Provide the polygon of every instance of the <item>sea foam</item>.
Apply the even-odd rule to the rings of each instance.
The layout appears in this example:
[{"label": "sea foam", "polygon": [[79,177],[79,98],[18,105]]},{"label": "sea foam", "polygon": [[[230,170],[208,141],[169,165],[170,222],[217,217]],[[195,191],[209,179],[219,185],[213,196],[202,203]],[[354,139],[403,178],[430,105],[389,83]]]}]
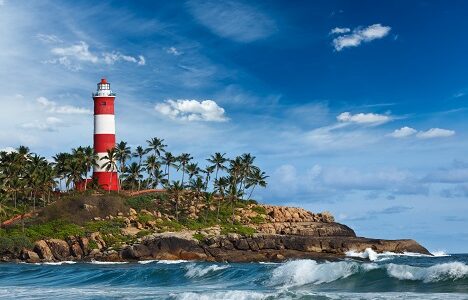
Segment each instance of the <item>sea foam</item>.
[{"label": "sea foam", "polygon": [[230,266],[228,265],[211,265],[207,266],[203,265],[190,264],[186,266],[187,273],[186,271],[186,277],[193,278],[202,277],[206,275],[211,272],[214,272],[226,269]]},{"label": "sea foam", "polygon": [[403,256],[414,257],[423,257],[427,258],[436,257],[442,257],[451,256],[442,251],[436,251],[430,255],[423,254],[419,253],[407,252],[400,253],[390,252],[387,251],[382,253],[378,253],[370,248],[366,248],[364,252],[359,252],[352,250],[346,252],[346,256],[351,257],[356,257],[368,259],[371,261],[382,261],[391,259],[395,257]]}]

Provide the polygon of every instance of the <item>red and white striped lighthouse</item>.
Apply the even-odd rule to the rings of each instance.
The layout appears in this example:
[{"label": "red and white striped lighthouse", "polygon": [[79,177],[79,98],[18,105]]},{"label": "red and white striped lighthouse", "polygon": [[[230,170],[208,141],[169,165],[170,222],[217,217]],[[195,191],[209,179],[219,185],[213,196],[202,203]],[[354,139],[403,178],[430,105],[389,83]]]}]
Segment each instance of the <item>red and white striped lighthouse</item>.
[{"label": "red and white striped lighthouse", "polygon": [[115,134],[115,123],[114,106],[115,94],[110,90],[110,85],[104,77],[97,85],[97,92],[93,93],[94,107],[94,150],[98,156],[98,165],[94,167],[93,176],[97,181],[100,187],[106,190],[118,190],[118,179],[117,170],[106,170],[105,166],[106,161],[100,158],[107,156],[107,150],[114,148],[116,143]]}]

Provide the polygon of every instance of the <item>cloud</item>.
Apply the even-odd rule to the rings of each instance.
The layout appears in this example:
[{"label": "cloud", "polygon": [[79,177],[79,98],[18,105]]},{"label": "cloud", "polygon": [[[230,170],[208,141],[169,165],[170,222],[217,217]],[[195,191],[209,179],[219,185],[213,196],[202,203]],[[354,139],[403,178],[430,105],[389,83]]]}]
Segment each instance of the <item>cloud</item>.
[{"label": "cloud", "polygon": [[57,47],[52,49],[51,52],[56,55],[61,57],[72,58],[76,59],[80,61],[85,61],[95,63],[99,61],[99,57],[89,51],[89,45],[82,41],[81,41],[76,44],[68,47]]},{"label": "cloud", "polygon": [[[82,69],[78,62],[83,62],[97,64],[113,64],[119,61],[124,61],[134,63],[138,65],[145,65],[146,63],[144,56],[140,55],[137,57],[125,55],[117,51],[110,52],[96,53],[91,52],[87,43],[83,41],[81,41],[73,45],[66,47],[56,47],[51,49],[51,53],[58,58],[47,60],[46,63],[60,64],[73,71]],[[40,37],[50,40],[50,36],[43,35]]]},{"label": "cloud", "polygon": [[373,211],[372,211],[369,213],[375,214],[386,215],[393,214],[397,214],[405,212],[414,208],[406,206],[392,206],[381,210]]},{"label": "cloud", "polygon": [[171,54],[177,56],[181,55],[183,53],[181,52],[176,48],[174,47],[170,47],[166,49],[166,53]]},{"label": "cloud", "polygon": [[414,129],[406,126],[395,130],[390,134],[389,135],[395,138],[403,138],[411,136],[417,133],[417,130]]},{"label": "cloud", "polygon": [[206,27],[215,34],[225,38],[228,38],[238,42],[251,42],[268,37],[276,31],[276,26],[274,21],[266,15],[252,6],[234,1],[223,1],[210,0],[206,1],[188,1],[189,10],[198,22]]},{"label": "cloud", "polygon": [[349,28],[344,28],[336,27],[330,31],[330,34],[340,34],[347,33],[351,31]]},{"label": "cloud", "polygon": [[[391,27],[387,26],[383,26],[380,24],[374,24],[364,28],[359,27],[354,29],[351,34],[347,34],[341,35],[333,39],[333,45],[336,51],[340,51],[345,48],[350,47],[355,47],[359,46],[362,42],[369,42],[373,40],[382,38],[386,36],[391,31]],[[336,28],[331,31],[332,32],[337,29],[343,31],[345,28]]]},{"label": "cloud", "polygon": [[55,35],[42,34],[40,33],[35,36],[39,39],[39,40],[45,43],[52,43],[57,44],[55,43],[60,43],[63,41]]},{"label": "cloud", "polygon": [[362,124],[366,124],[377,125],[385,123],[391,120],[392,119],[390,116],[386,115],[370,113],[362,113],[354,114],[354,115],[349,112],[344,112],[337,116],[337,120],[341,122],[355,123]]},{"label": "cloud", "polygon": [[37,121],[25,123],[20,126],[24,129],[30,129],[44,131],[56,131],[58,126],[62,124],[63,123],[61,119],[54,117],[49,117],[44,121]]},{"label": "cloud", "polygon": [[140,55],[138,58],[132,56],[126,55],[124,55],[118,52],[114,52],[110,53],[103,53],[103,58],[105,63],[109,64],[113,64],[118,61],[124,61],[129,62],[136,63],[139,65],[145,65],[146,61],[144,57]]},{"label": "cloud", "polygon": [[449,137],[455,135],[455,131],[451,130],[444,129],[438,128],[432,128],[426,131],[422,131],[417,134],[417,137],[423,139],[440,138]]},{"label": "cloud", "polygon": [[92,111],[88,109],[84,108],[66,105],[58,105],[55,101],[51,101],[44,97],[40,97],[36,100],[40,105],[40,106],[48,112],[50,113],[65,114],[92,114]]},{"label": "cloud", "polygon": [[225,111],[222,107],[218,106],[216,102],[211,100],[206,100],[200,101],[194,100],[180,99],[178,100],[168,100],[163,103],[160,103],[155,106],[155,110],[161,114],[169,117],[172,119],[176,119],[190,121],[205,121],[221,122],[229,120],[225,115]]}]

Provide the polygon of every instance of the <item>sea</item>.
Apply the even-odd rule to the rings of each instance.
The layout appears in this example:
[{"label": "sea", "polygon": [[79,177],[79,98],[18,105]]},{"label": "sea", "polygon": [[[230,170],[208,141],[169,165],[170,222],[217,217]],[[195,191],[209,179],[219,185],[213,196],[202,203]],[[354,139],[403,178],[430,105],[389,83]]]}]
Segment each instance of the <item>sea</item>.
[{"label": "sea", "polygon": [[364,252],[348,252],[346,259],[335,261],[294,260],[279,263],[219,263],[153,260],[130,263],[72,262],[30,264],[24,263],[0,263],[0,299],[142,299],[231,299],[235,300],[250,299],[468,299],[468,254],[454,254],[436,253],[435,257],[409,253],[402,254],[388,253],[378,254],[369,249]]}]

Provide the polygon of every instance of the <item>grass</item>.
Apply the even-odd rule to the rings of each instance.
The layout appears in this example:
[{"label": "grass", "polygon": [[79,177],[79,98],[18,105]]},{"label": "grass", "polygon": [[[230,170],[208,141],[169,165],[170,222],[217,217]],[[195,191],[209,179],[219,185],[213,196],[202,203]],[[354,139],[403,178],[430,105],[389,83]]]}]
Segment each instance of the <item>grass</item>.
[{"label": "grass", "polygon": [[221,234],[237,233],[238,234],[246,236],[252,236],[256,231],[255,229],[250,227],[237,224],[226,224],[221,227]]},{"label": "grass", "polygon": [[193,235],[193,239],[194,238],[199,241],[202,242],[205,238],[205,236],[203,234],[197,233]]},{"label": "grass", "polygon": [[255,206],[251,208],[251,210],[259,214],[263,214],[266,215],[267,213],[266,209],[264,207],[260,206]]}]

